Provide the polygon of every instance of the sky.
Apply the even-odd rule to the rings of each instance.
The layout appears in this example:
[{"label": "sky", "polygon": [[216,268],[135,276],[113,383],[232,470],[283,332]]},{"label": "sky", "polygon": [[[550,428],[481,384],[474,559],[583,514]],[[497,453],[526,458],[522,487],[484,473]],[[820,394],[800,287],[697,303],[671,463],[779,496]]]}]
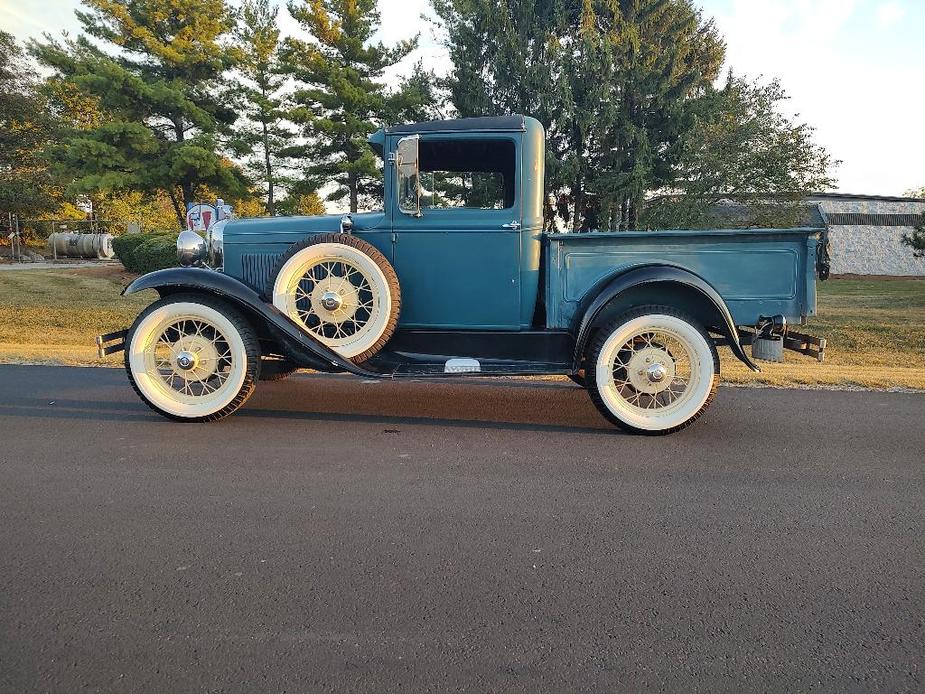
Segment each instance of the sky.
[{"label": "sky", "polygon": [[[842,163],[836,171],[839,192],[896,196],[925,185],[925,0],[695,0],[707,18],[712,16],[727,43],[727,66],[742,76],[779,79],[791,97],[787,109],[816,129],[816,140]],[[421,34],[420,48],[389,76],[407,70],[418,58],[439,72],[448,69],[449,60],[431,26],[420,17],[428,12],[429,0],[379,0],[382,17],[381,38],[388,43]],[[74,12],[80,0],[0,0],[0,28],[22,39],[41,36],[42,32],[80,31]],[[299,33],[297,25],[283,8],[281,18],[284,33]]]}]

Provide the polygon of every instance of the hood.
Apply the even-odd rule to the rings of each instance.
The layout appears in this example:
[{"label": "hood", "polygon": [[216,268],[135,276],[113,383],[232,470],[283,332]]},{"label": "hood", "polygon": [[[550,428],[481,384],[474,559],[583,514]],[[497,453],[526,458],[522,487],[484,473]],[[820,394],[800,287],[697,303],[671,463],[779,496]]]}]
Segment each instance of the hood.
[{"label": "hood", "polygon": [[[224,243],[293,243],[313,234],[329,232],[339,232],[342,214],[337,215],[274,217],[235,219],[229,222],[224,230]],[[354,231],[364,231],[371,230],[384,226],[386,218],[384,212],[369,212],[350,215],[354,223]]]}]

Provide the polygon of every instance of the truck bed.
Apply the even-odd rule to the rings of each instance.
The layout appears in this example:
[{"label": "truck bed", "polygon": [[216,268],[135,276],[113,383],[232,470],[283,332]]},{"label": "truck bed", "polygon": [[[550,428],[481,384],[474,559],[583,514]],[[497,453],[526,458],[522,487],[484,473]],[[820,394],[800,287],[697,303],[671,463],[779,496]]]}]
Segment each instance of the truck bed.
[{"label": "truck bed", "polygon": [[815,285],[817,249],[825,230],[817,228],[787,229],[702,230],[692,231],[559,233],[545,235],[547,321],[550,328],[568,328],[584,298],[595,285],[612,275],[635,266],[651,264],[669,264],[681,267],[698,274],[716,288],[725,300],[737,325],[755,325],[761,315],[784,315],[790,323],[802,323],[817,310]]}]

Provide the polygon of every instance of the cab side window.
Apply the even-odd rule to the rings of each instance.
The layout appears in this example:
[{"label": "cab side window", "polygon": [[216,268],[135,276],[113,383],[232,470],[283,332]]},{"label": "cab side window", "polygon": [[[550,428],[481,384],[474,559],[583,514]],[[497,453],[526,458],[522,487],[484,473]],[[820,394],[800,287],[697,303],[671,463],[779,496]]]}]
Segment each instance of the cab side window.
[{"label": "cab side window", "polygon": [[421,140],[420,145],[420,197],[422,209],[448,209],[459,208],[500,210],[513,207],[515,202],[515,185],[516,149],[513,141],[505,139],[456,139],[452,140]]}]

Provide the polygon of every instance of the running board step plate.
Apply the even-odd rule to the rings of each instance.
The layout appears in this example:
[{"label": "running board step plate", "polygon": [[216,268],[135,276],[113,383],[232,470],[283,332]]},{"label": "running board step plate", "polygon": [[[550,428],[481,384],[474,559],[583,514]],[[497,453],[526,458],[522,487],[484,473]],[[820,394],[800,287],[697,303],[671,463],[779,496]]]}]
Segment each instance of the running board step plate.
[{"label": "running board step plate", "polygon": [[396,377],[419,377],[432,378],[460,376],[506,376],[557,375],[570,373],[570,364],[480,360],[469,358],[453,358],[444,361],[436,362],[416,362],[397,365],[392,373]]}]

